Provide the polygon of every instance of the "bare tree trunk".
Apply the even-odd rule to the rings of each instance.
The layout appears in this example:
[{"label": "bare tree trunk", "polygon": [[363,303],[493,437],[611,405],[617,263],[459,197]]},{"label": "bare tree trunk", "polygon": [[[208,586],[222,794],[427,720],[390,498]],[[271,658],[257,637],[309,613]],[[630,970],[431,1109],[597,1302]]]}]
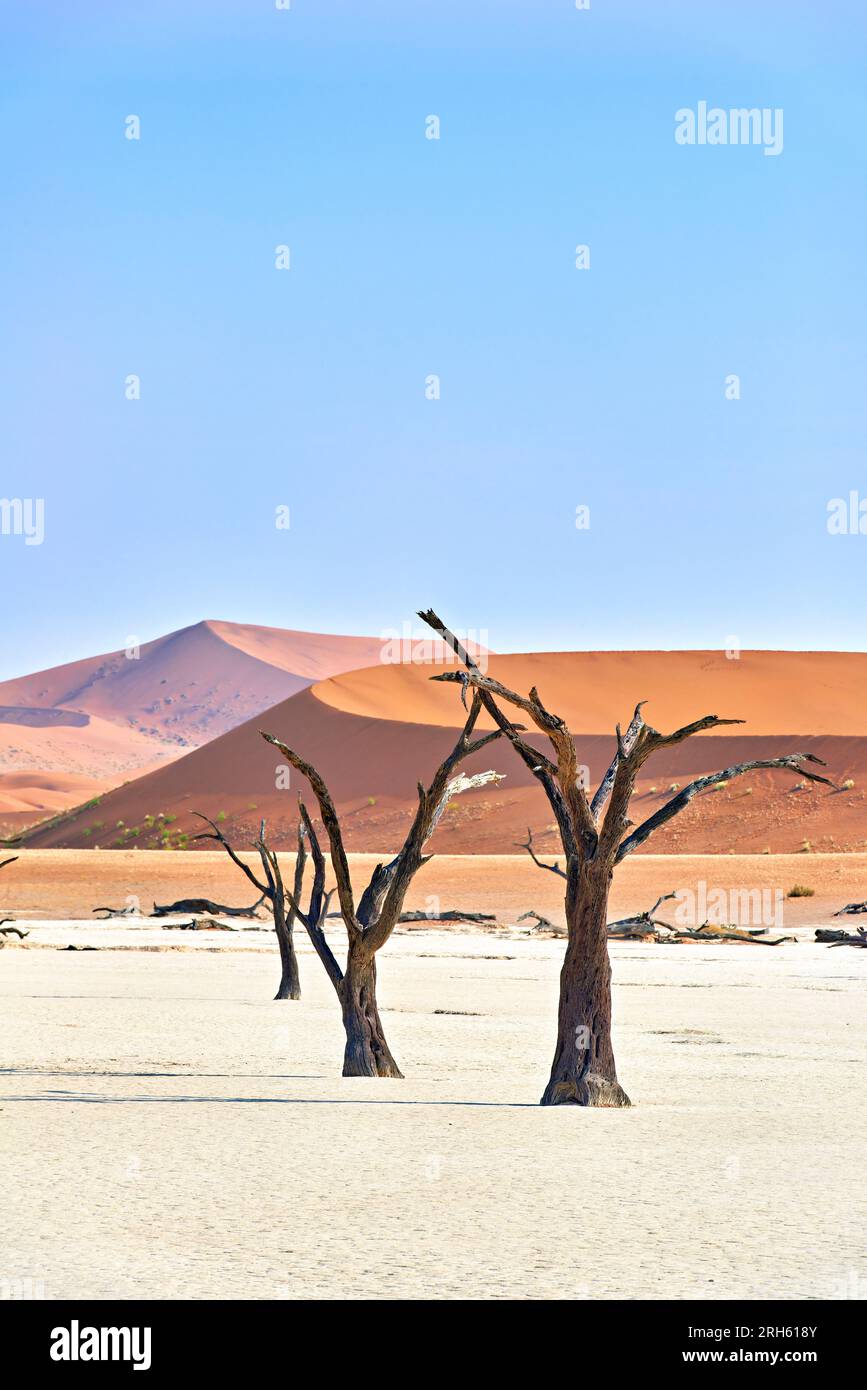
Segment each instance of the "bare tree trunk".
[{"label": "bare tree trunk", "polygon": [[346,970],[339,989],[346,1038],[342,1076],[357,1076],[402,1078],[402,1074],[388,1047],[378,1009],[376,994],[376,971],[375,956],[362,949],[350,949]]},{"label": "bare tree trunk", "polygon": [[274,1000],[297,1000],[301,998],[300,977],[292,927],[288,924],[283,902],[275,898],[273,905],[275,929],[279,946],[281,961],[281,981]]},{"label": "bare tree trunk", "polygon": [[618,1083],[611,1037],[611,971],[607,945],[607,908],[610,874],[585,868],[575,884],[569,883],[566,898],[568,942],[561,974],[557,1042],[550,1078],[541,1101],[542,1105],[572,1104],[601,1107],[629,1107],[629,1098]]},{"label": "bare tree trunk", "polygon": [[[469,687],[544,790],[556,822],[566,866],[543,863],[533,851],[531,831],[524,846],[537,866],[565,879],[568,944],[561,975],[557,1046],[550,1079],[540,1103],[624,1107],[631,1103],[617,1081],[611,1041],[610,966],[607,949],[607,900],[614,867],[704,791],[754,770],[783,769],[834,788],[833,782],[803,765],[823,762],[812,753],[792,753],[777,758],[752,760],[694,779],[635,828],[628,814],[639,771],[655,751],[668,748],[704,731],[742,722],[709,714],[664,735],[645,722],[639,701],[624,735],[616,725],[617,750],[591,800],[579,775],[576,746],[564,720],[547,710],[534,686],[526,698],[484,674],[468,651],[432,609],[418,615],[448,644],[465,669],[438,673],[431,680],[460,683],[463,704]],[[555,759],[541,754],[520,735],[525,726],[512,723],[497,705],[495,695],[526,714],[550,742]]]},{"label": "bare tree trunk", "polygon": [[[406,894],[415,874],[431,858],[422,852],[452,797],[502,778],[492,770],[467,776],[456,771],[461,763],[501,736],[500,729],[472,738],[482,706],[481,696],[474,692],[466,721],[451,752],[438,767],[428,788],[418,784],[419,805],[402,848],[388,864],[378,863],[356,905],[341,827],[329,789],[317,769],[275,736],[263,731],[263,738],[278,749],[306,779],[315,794],[329,843],[340,913],[348,938],[346,968],[342,971],[325,936],[324,925],[328,916],[328,897],[324,896],[325,864],[318,837],[303,802],[298,803],[304,835],[308,836],[314,864],[314,886],[307,914],[299,906],[300,882],[286,895],[293,916],[302,922],[340,1000],[345,1034],[343,1076],[403,1078],[386,1041],[376,999],[376,954],[387,942],[400,919]],[[277,874],[276,855],[268,861],[273,874]]]}]

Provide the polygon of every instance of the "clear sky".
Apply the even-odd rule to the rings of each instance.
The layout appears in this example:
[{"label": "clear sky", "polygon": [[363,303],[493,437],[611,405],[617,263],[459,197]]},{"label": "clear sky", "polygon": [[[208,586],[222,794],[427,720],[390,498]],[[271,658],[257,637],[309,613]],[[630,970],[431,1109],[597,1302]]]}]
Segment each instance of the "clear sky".
[{"label": "clear sky", "polygon": [[[45,500],[43,544],[0,534],[5,676],[150,638],[204,617],[363,634],[397,628],[430,603],[456,627],[486,634],[494,649],[678,647],[864,648],[867,535],[829,535],[827,502],[855,491],[866,500],[867,7],[859,0],[595,0],[582,12],[569,0],[301,0],[279,11],[272,0],[45,0],[4,4],[0,129],[2,137],[2,497]],[[784,148],[677,144],[675,112],[707,106],[783,109]],[[275,269],[276,246],[290,246],[291,270]],[[590,269],[576,270],[576,245],[590,246]],[[124,398],[129,375],[140,377],[141,399]],[[125,138],[127,116],[140,117],[140,140]],[[426,378],[440,377],[440,399],[426,399]],[[740,399],[725,398],[729,375],[740,376]],[[576,529],[576,507],[590,507],[590,528]],[[439,140],[424,135],[430,115],[440,117]],[[290,528],[274,525],[278,506],[290,508]]]}]

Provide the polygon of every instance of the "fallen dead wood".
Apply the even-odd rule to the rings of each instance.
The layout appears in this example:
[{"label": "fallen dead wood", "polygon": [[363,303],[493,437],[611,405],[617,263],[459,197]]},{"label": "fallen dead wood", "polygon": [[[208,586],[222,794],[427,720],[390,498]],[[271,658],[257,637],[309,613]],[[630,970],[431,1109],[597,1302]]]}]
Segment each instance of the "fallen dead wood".
[{"label": "fallen dead wood", "polygon": [[[655,916],[663,903],[677,897],[677,893],[671,892],[659,897],[650,909],[607,924],[607,936],[609,940],[649,942],[659,944],[675,944],[681,942],[733,941],[765,945],[778,945],[794,939],[789,937],[769,938],[764,935],[764,929],[743,930],[732,925],[714,926],[707,922],[696,928],[677,927]],[[558,937],[567,936],[566,928],[559,926],[534,910],[522,914],[517,921],[534,920],[536,924],[531,930],[549,932]],[[541,864],[532,852],[532,836],[528,831],[528,841],[523,846],[538,865],[556,873],[556,866]]]},{"label": "fallen dead wood", "polygon": [[240,930],[228,924],[220,922],[212,918],[203,917],[184,923],[175,924],[163,923],[162,930],[190,930],[199,931],[210,930],[234,932]]},{"label": "fallen dead wood", "polygon": [[496,923],[496,915],[457,910],[450,910],[442,912],[430,912],[410,911],[399,914],[398,923],[419,922],[426,921],[441,922]]},{"label": "fallen dead wood", "polygon": [[264,894],[250,907],[235,908],[219,904],[204,898],[196,898],[181,900],[165,905],[154,904],[154,909],[150,916],[157,917],[179,914],[207,914],[211,916],[254,917],[265,898]]},{"label": "fallen dead wood", "polygon": [[857,914],[867,913],[867,901],[862,902],[857,902],[848,904],[832,915],[836,916],[848,914],[852,915]]},{"label": "fallen dead wood", "polygon": [[769,946],[774,946],[796,940],[792,937],[769,938],[764,935],[764,929],[744,930],[733,925],[717,926],[706,922],[697,928],[674,929],[676,934],[673,939],[702,941],[706,943],[712,941],[732,941]]},{"label": "fallen dead wood", "polygon": [[566,936],[567,932],[565,927],[562,927],[554,923],[534,910],[525,913],[518,917],[517,921],[521,922],[525,920],[535,920],[536,925],[530,930],[539,931],[549,931],[555,935],[560,936]]},{"label": "fallen dead wood", "polygon": [[819,928],[816,932],[816,940],[827,943],[832,948],[840,946],[852,946],[858,948],[867,948],[867,930],[859,928],[856,934],[850,934],[843,931],[824,931]]},{"label": "fallen dead wood", "polygon": [[[469,911],[453,910],[449,910],[441,912],[408,911],[400,914],[397,923],[442,922],[458,923],[462,922],[475,923],[496,923],[497,919],[495,914],[474,913]],[[339,912],[327,913],[327,920],[341,920],[343,915]]]},{"label": "fallen dead wood", "polygon": [[676,893],[672,892],[659,897],[651,908],[634,916],[607,924],[607,934],[610,939],[658,940],[658,928],[670,933],[678,930],[654,916],[661,904],[676,897]]},{"label": "fallen dead wood", "polygon": [[11,923],[15,919],[3,919],[0,922],[0,935],[16,935],[19,939],[23,939],[29,935],[29,932],[23,931],[19,928],[13,925],[6,925],[6,923]]},{"label": "fallen dead wood", "polygon": [[123,908],[114,908],[107,906],[94,907],[91,914],[106,914],[101,920],[106,920],[110,918],[132,917],[141,915],[140,909],[134,905],[128,905]]}]

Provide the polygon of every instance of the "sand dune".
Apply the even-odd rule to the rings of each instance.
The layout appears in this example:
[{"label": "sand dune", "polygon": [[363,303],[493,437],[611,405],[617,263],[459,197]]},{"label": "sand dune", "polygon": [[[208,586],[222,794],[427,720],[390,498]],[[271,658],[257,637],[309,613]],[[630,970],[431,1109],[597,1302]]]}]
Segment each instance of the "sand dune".
[{"label": "sand dune", "polygon": [[53,812],[67,809],[102,793],[126,779],[132,779],[159,766],[173,755],[170,750],[145,739],[137,740],[134,733],[97,717],[84,716],[84,724],[0,724],[0,834],[10,834]]},{"label": "sand dune", "polygon": [[[852,779],[856,785],[843,791],[798,786],[795,777],[762,772],[702,797],[653,840],[655,852],[782,852],[863,849],[867,843],[867,719],[856,699],[860,675],[867,675],[867,657],[836,654],[744,653],[739,663],[705,653],[558,654],[490,657],[489,673],[521,689],[535,681],[545,702],[569,718],[591,786],[599,781],[615,749],[612,733],[602,725],[601,696],[590,695],[595,681],[610,697],[609,725],[627,718],[637,696],[651,699],[645,715],[665,728],[712,711],[748,720],[729,734],[703,735],[655,757],[640,780],[635,808],[645,817],[657,809],[672,786],[738,762],[801,750],[823,757],[837,782]],[[159,844],[159,826],[145,827],[145,816],[171,815],[173,838],[199,828],[190,812],[223,813],[227,828],[240,840],[253,838],[261,816],[268,818],[276,843],[290,843],[296,816],[294,790],[307,791],[294,772],[288,790],[279,755],[258,737],[260,726],[278,735],[318,766],[327,779],[345,820],[347,844],[352,850],[386,851],[399,847],[416,806],[416,779],[429,776],[452,744],[461,706],[457,689],[428,680],[437,666],[380,666],[320,682],[172,764],[111,792],[99,812],[102,846],[128,843],[132,826],[142,847]],[[532,823],[543,848],[556,847],[549,810],[533,778],[507,747],[494,743],[466,765],[470,771],[492,766],[508,775],[502,784],[457,798],[443,818],[432,847],[442,852],[501,853],[510,851]],[[95,836],[86,816],[37,832],[34,846],[86,846]],[[813,708],[804,689],[812,671]],[[765,687],[774,689],[775,724]]]},{"label": "sand dune", "polygon": [[[217,622],[203,622],[142,645],[136,657],[117,651],[0,683],[0,814],[66,808],[82,800],[76,778],[89,777],[88,794],[101,792],[132,775],[139,775],[227,731],[261,710],[306,687],[312,681],[380,658],[380,639],[319,634]],[[22,798],[14,777],[27,771],[29,794]],[[71,775],[66,791],[56,780],[58,773]]]},{"label": "sand dune", "polygon": [[378,659],[381,646],[379,639],[322,635],[205,621],[142,645],[132,658],[123,650],[0,683],[0,704],[82,711],[163,742],[191,747],[219,734],[316,680]]},{"label": "sand dune", "polygon": [[60,810],[107,790],[105,784],[98,779],[81,774],[23,771],[3,775],[0,779],[0,812],[26,812]]},{"label": "sand dune", "polygon": [[[638,699],[648,700],[644,716],[660,728],[676,728],[707,712],[746,720],[745,730],[752,736],[787,733],[867,736],[867,653],[746,651],[734,660],[717,651],[568,652],[488,655],[486,673],[522,694],[535,685],[545,705],[565,718],[573,732],[611,734],[617,721],[626,724]],[[429,680],[430,676],[455,667],[407,664],[399,667],[378,665],[317,684],[315,692],[319,701],[349,714],[418,724],[458,726],[462,707],[454,689]]]}]

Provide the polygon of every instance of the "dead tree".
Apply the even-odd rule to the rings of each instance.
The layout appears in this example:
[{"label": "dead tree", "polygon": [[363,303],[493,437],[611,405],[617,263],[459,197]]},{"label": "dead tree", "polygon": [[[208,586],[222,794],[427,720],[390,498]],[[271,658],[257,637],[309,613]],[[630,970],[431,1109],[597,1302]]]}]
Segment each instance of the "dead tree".
[{"label": "dead tree", "polygon": [[815,938],[817,942],[828,944],[833,947],[842,946],[851,946],[861,948],[867,948],[867,930],[859,927],[854,935],[842,930],[837,931],[824,929],[816,929]]},{"label": "dead tree", "polygon": [[[611,1035],[611,972],[607,944],[607,910],[609,891],[615,867],[707,788],[754,770],[777,767],[832,786],[829,780],[807,770],[802,764],[822,762],[814,754],[802,753],[743,763],[692,781],[636,828],[627,816],[638,773],[651,754],[711,728],[742,722],[708,715],[666,735],[645,724],[639,703],[624,736],[616,727],[616,752],[592,798],[582,786],[574,740],[563,719],[545,709],[535,686],[525,698],[482,673],[470,654],[431,609],[418,615],[449,644],[465,669],[434,676],[432,680],[461,683],[464,702],[469,687],[545,791],[559,832],[566,867],[542,865],[565,880],[565,909],[568,937],[561,975],[557,1039],[551,1074],[540,1103],[619,1107],[630,1103],[617,1078]],[[498,700],[519,708],[551,743],[553,759],[530,745],[502,710]]]},{"label": "dead tree", "polygon": [[[260,881],[249,866],[241,859],[216,823],[197,811],[196,816],[206,822],[212,829],[193,837],[194,840],[211,839],[222,845],[231,859],[262,896],[250,909],[229,909],[229,914],[235,916],[252,916],[261,902],[267,900],[272,914],[281,958],[281,980],[274,1000],[298,1000],[301,996],[300,979],[293,937],[293,929],[296,915],[284,885],[276,853],[269,848],[266,841],[266,824],[264,818],[260,823],[260,834],[253,847],[259,852],[265,882]],[[303,829],[299,825],[294,884],[297,901],[300,896],[304,870],[305,854],[303,843]],[[204,904],[206,900],[188,900],[185,905],[173,904],[172,910],[195,911],[189,904],[194,901]],[[218,905],[209,904],[206,910],[224,912]],[[164,915],[162,908],[153,915]]]},{"label": "dead tree", "polygon": [[[22,930],[13,925],[6,925],[14,922],[14,918],[5,918],[0,921],[0,937],[4,937],[8,935],[17,935],[19,939],[24,939],[29,933]],[[0,869],[1,869],[12,863],[16,862],[19,856],[12,856],[0,862]],[[5,944],[1,939],[0,945]]]},{"label": "dead tree", "polygon": [[398,921],[402,924],[426,922],[443,923],[496,924],[496,915],[469,911],[453,910],[447,910],[438,912],[408,911],[400,913]]},{"label": "dead tree", "polygon": [[[341,917],[347,934],[346,966],[342,969],[330,948],[318,917],[320,892],[307,915],[299,909],[297,893],[288,897],[301,920],[337,994],[341,1007],[345,1038],[343,1076],[402,1077],[386,1040],[376,997],[376,955],[390,937],[401,916],[404,900],[415,873],[432,857],[422,852],[452,796],[501,778],[492,770],[468,777],[455,772],[461,762],[501,735],[499,730],[473,739],[472,734],[482,706],[481,697],[474,693],[471,710],[455,746],[437,770],[428,788],[418,784],[418,809],[401,851],[386,865],[378,864],[356,904],[340,823],[328,787],[318,771],[272,734],[261,733],[309,783],[317,802],[329,845]],[[302,804],[301,812],[317,870],[323,854],[308,812]]]},{"label": "dead tree", "polygon": [[22,940],[30,934],[28,931],[24,931],[13,925],[5,925],[15,921],[10,918],[0,920],[0,936],[15,935]]},{"label": "dead tree", "polygon": [[[159,917],[178,914],[197,913],[225,916],[253,918],[268,895],[264,892],[256,902],[249,907],[235,908],[219,904],[205,898],[195,898],[179,900],[170,904],[159,905],[155,903],[150,917]],[[93,912],[106,911],[111,916],[124,915],[124,912],[114,912],[110,909],[96,907]],[[216,838],[212,835],[201,835],[193,838]]]},{"label": "dead tree", "polygon": [[531,927],[529,931],[549,931],[556,936],[566,936],[566,929],[554,923],[549,919],[540,914],[536,910],[531,910],[520,915],[517,919],[518,923],[527,920],[531,920],[535,922],[535,926]]},{"label": "dead tree", "polygon": [[655,938],[658,934],[657,928],[662,928],[669,932],[675,932],[674,928],[654,915],[663,903],[678,897],[674,891],[660,896],[651,908],[627,918],[608,924],[607,931],[609,937],[619,937],[623,939],[642,939],[646,937]]}]

